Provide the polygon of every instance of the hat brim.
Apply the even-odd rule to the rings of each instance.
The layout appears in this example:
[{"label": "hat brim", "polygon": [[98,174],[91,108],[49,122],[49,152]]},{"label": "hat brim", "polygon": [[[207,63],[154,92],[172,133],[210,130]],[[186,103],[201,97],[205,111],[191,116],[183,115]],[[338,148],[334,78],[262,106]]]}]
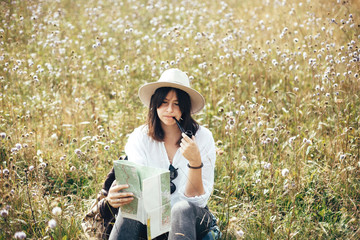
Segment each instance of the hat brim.
[{"label": "hat brim", "polygon": [[145,106],[149,107],[151,98],[154,93],[155,93],[156,89],[163,87],[170,87],[179,89],[189,94],[191,102],[192,107],[191,109],[191,113],[193,114],[197,113],[202,110],[205,104],[205,101],[203,96],[197,91],[193,89],[180,84],[165,82],[154,82],[152,83],[148,83],[140,87],[138,94],[140,99]]}]

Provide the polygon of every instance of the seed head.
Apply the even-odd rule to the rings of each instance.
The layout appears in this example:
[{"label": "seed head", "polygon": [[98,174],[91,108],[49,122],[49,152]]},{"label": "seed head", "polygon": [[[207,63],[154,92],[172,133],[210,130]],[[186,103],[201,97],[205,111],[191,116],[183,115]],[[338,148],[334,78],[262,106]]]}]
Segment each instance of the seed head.
[{"label": "seed head", "polygon": [[39,166],[41,170],[42,169],[46,167],[48,165],[44,162],[42,162],[42,164],[41,162]]},{"label": "seed head", "polygon": [[56,227],[57,223],[55,219],[52,219],[48,222],[48,226],[52,229],[54,229]]},{"label": "seed head", "polygon": [[59,207],[54,207],[52,210],[52,214],[56,216],[60,215],[62,212],[61,208]]},{"label": "seed head", "polygon": [[285,177],[289,174],[289,170],[285,168],[284,169],[283,168],[281,173],[283,177]]},{"label": "seed head", "polygon": [[268,170],[269,169],[271,168],[271,163],[265,162],[261,162],[263,165],[264,169]]},{"label": "seed head", "polygon": [[8,215],[8,211],[6,209],[2,209],[0,212],[1,217],[6,218]]},{"label": "seed head", "polygon": [[83,154],[82,153],[80,149],[76,149],[74,150],[75,154],[79,155]]},{"label": "seed head", "polygon": [[25,239],[26,238],[26,234],[24,232],[20,231],[21,232],[16,232],[14,236],[16,240],[17,239]]},{"label": "seed head", "polygon": [[244,232],[241,230],[240,230],[236,232],[237,236],[242,237],[240,238],[244,237]]}]

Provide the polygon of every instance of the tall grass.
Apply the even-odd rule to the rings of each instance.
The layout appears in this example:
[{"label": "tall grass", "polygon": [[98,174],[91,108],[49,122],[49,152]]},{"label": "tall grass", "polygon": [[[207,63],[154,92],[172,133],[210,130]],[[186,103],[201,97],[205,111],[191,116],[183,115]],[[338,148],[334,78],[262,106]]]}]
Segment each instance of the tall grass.
[{"label": "tall grass", "polygon": [[135,127],[143,123],[145,110],[137,96],[138,87],[144,83],[157,80],[163,70],[176,67],[188,72],[193,84],[207,99],[206,108],[195,117],[199,123],[210,128],[216,141],[217,149],[216,183],[209,206],[217,217],[225,239],[359,239],[360,174],[360,99],[359,61],[360,51],[360,5],[358,1],[233,0],[217,1],[162,1],[60,0],[56,1],[0,1],[0,161],[0,239],[21,238],[21,232],[31,239],[84,239],[80,226],[81,221],[112,165],[112,161],[122,155],[127,136]]}]

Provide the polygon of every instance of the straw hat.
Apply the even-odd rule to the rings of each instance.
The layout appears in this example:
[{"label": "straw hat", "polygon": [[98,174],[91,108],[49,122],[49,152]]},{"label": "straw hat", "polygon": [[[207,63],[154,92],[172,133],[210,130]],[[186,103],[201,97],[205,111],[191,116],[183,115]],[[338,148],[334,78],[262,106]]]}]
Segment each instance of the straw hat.
[{"label": "straw hat", "polygon": [[189,94],[191,101],[192,108],[191,109],[191,113],[196,113],[200,111],[204,107],[205,103],[204,97],[197,91],[190,87],[190,82],[188,77],[185,73],[178,69],[173,68],[164,71],[161,76],[157,82],[148,83],[140,87],[138,94],[143,104],[149,107],[151,98],[154,93],[158,88],[165,87],[170,87],[179,89]]}]

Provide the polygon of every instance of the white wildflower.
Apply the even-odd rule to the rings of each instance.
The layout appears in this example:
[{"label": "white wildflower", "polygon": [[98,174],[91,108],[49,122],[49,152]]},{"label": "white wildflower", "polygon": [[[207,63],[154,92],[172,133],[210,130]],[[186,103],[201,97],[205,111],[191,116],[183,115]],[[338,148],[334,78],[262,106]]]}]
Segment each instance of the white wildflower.
[{"label": "white wildflower", "polygon": [[79,155],[83,154],[82,153],[80,149],[76,149],[74,150],[75,154]]},{"label": "white wildflower", "polygon": [[5,132],[1,132],[0,134],[0,138],[5,139],[6,137],[6,133]]},{"label": "white wildflower", "polygon": [[56,227],[57,223],[55,219],[52,219],[48,222],[48,226],[52,229]]},{"label": "white wildflower", "polygon": [[283,169],[282,169],[281,173],[283,177],[285,177],[289,174],[289,170],[285,168]]},{"label": "white wildflower", "polygon": [[56,216],[60,215],[62,212],[61,208],[59,207],[54,207],[52,210],[52,214]]},{"label": "white wildflower", "polygon": [[22,147],[23,146],[19,143],[18,142],[15,146],[19,151]]},{"label": "white wildflower", "polygon": [[0,215],[4,218],[8,216],[8,211],[5,209],[4,209],[0,211]]},{"label": "white wildflower", "polygon": [[26,234],[24,232],[20,231],[21,232],[16,232],[14,236],[16,240],[17,239],[25,239],[26,238]]},{"label": "white wildflower", "polygon": [[244,237],[244,232],[241,230],[240,230],[236,232],[237,236],[242,237]]}]

